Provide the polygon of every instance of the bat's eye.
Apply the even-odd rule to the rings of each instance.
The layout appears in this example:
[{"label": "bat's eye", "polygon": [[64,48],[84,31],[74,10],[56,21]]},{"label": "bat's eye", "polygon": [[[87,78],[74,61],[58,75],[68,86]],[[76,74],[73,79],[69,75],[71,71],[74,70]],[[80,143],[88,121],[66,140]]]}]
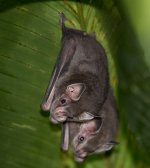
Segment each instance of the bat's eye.
[{"label": "bat's eye", "polygon": [[63,106],[66,102],[66,99],[61,99],[60,101]]},{"label": "bat's eye", "polygon": [[78,138],[79,142],[83,142],[85,138],[82,136],[81,136]]}]

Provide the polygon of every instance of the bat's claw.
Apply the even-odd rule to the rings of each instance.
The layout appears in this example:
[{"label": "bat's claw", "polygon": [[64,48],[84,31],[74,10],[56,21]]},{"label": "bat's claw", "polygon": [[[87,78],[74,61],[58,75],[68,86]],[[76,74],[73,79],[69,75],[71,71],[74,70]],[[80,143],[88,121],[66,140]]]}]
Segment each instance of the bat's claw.
[{"label": "bat's claw", "polygon": [[65,28],[65,24],[64,23],[66,19],[66,18],[63,12],[60,12],[59,14],[60,18],[59,22],[62,30],[64,33]]},{"label": "bat's claw", "polygon": [[48,111],[50,109],[50,105],[46,103],[42,103],[40,106],[41,110],[46,111]]}]

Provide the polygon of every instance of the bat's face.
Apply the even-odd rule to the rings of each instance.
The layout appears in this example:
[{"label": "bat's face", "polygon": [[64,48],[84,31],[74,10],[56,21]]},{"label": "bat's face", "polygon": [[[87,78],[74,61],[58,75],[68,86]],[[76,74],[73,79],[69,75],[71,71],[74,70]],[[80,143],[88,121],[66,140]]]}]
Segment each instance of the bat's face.
[{"label": "bat's face", "polygon": [[[84,123],[80,124],[80,126],[76,132],[78,133],[74,136],[74,137],[72,141],[72,145],[75,156],[75,160],[79,162],[82,162],[87,155],[94,152],[98,145],[97,143],[93,144],[93,139],[95,139],[100,131],[102,124],[102,119],[100,118],[96,119],[94,119],[90,121],[88,121]],[[92,145],[91,143],[92,141]]]},{"label": "bat's face", "polygon": [[[54,123],[60,122],[64,122],[68,117],[72,118],[74,116],[72,116],[75,110],[76,112],[78,105],[77,107],[77,103],[80,99],[86,88],[84,84],[82,83],[76,83],[65,86],[60,88],[62,89],[55,89],[54,97],[52,102],[50,110],[51,112],[51,121]],[[75,109],[76,107],[76,111]]]},{"label": "bat's face", "polygon": [[98,118],[100,119],[94,119],[85,123],[82,123],[78,129],[77,133],[74,137],[72,141],[73,150],[75,155],[75,160],[78,162],[82,162],[85,158],[87,156],[94,153],[101,153],[109,150],[114,146],[115,142],[111,141],[110,140],[110,136],[107,129],[106,131],[105,129],[106,133],[103,133],[103,123],[102,119]]}]

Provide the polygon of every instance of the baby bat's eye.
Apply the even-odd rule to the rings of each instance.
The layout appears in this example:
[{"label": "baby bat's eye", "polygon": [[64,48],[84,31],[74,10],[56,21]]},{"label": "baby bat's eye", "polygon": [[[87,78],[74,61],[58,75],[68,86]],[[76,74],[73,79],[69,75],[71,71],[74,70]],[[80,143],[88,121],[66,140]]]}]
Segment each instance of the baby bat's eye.
[{"label": "baby bat's eye", "polygon": [[79,136],[78,140],[80,143],[84,141],[85,138],[83,136]]},{"label": "baby bat's eye", "polygon": [[66,102],[66,99],[61,99],[60,101],[63,106]]}]

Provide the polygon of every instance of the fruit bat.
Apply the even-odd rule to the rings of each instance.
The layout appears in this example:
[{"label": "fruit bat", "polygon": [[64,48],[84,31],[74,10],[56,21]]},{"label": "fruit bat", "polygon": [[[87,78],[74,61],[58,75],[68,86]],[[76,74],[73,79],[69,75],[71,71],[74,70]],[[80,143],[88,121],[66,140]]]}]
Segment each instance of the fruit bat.
[{"label": "fruit bat", "polygon": [[[87,156],[96,153],[102,153],[109,150],[115,145],[118,143],[114,141],[116,135],[118,124],[118,120],[117,111],[114,98],[112,92],[110,88],[108,95],[108,96],[102,108],[99,113],[99,117],[93,117],[88,113],[87,112],[84,116],[82,113],[82,117],[77,118],[82,120],[87,120],[83,122],[76,122],[78,121],[72,122],[67,122],[64,128],[65,128],[62,135],[62,149],[67,151],[68,147],[69,143],[70,143],[73,149],[74,154],[76,162],[82,162],[85,158]],[[89,114],[89,119],[88,117]]]},{"label": "fruit bat", "polygon": [[60,23],[62,31],[61,48],[49,83],[44,97],[41,105],[41,109],[45,111],[50,111],[50,118],[53,123],[63,122],[70,118],[70,119],[79,116],[84,112],[87,112],[91,114],[96,115],[100,110],[107,96],[108,92],[108,88],[109,78],[108,73],[107,58],[104,50],[100,43],[99,44],[93,35],[89,35],[82,31],[66,27],[64,23],[65,17],[63,13],[60,14]]}]

